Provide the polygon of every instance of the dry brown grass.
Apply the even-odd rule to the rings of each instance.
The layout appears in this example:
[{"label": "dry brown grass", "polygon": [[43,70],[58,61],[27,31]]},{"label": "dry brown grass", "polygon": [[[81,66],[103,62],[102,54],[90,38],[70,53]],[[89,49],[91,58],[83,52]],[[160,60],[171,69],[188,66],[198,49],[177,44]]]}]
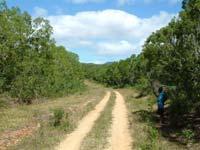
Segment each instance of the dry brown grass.
[{"label": "dry brown grass", "polygon": [[[17,106],[10,108],[0,110],[0,140],[5,140],[3,136],[5,132],[15,132],[22,129],[31,124],[40,124],[40,128],[32,135],[22,139],[18,143],[18,145],[15,145],[9,148],[12,149],[30,149],[28,150],[35,149],[53,149],[54,145],[62,139],[66,133],[71,132],[76,126],[78,122],[88,111],[92,110],[97,103],[101,100],[105,93],[106,89],[99,85],[87,81],[88,88],[84,91],[76,94],[61,98],[53,99],[49,99],[41,103],[30,105]],[[51,127],[49,124],[49,117],[52,115],[50,111],[56,108],[63,108],[69,117],[70,124],[70,128],[67,129]]]}]

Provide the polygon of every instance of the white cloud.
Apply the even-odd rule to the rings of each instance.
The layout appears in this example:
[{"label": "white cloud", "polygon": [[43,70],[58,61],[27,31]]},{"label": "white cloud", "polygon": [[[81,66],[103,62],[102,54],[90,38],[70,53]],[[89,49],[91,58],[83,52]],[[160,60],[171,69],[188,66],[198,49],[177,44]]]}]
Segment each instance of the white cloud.
[{"label": "white cloud", "polygon": [[34,10],[34,16],[40,17],[44,17],[48,15],[48,11],[46,9],[38,7],[35,7]]},{"label": "white cloud", "polygon": [[135,28],[140,26],[141,24],[141,20],[137,17],[133,15],[127,13],[123,11],[115,10],[106,10],[102,11],[80,12],[73,16],[67,15],[57,16],[53,16],[47,17],[50,21],[54,28],[55,37],[59,39],[66,38],[73,38],[78,39],[76,38],[82,39],[89,38],[101,38],[112,39],[119,38],[119,36],[123,37],[132,36],[140,36],[141,32],[135,31],[134,30]]},{"label": "white cloud", "polygon": [[134,46],[132,44],[127,41],[119,41],[119,43],[108,43],[106,42],[98,43],[97,48],[98,48],[97,53],[100,55],[123,55],[128,53],[133,50]]},{"label": "white cloud", "polygon": [[67,1],[75,4],[79,4],[92,3],[97,3],[105,1],[103,0],[67,0]]},{"label": "white cloud", "polygon": [[130,38],[135,37],[139,38],[143,37],[147,35],[151,32],[167,24],[174,15],[169,14],[165,12],[160,12],[160,14],[150,18],[146,18],[142,19],[136,16],[123,11],[117,10],[105,10],[103,11],[80,12],[73,16],[69,15],[56,16],[52,16],[48,17],[50,21],[54,28],[55,37],[58,39],[69,38],[81,39],[102,38],[107,39]]},{"label": "white cloud", "polygon": [[166,12],[162,12],[149,18],[141,18],[133,14],[128,13],[124,11],[118,10],[104,10],[102,11],[96,11],[80,12],[74,15],[66,15],[48,16],[47,18],[50,22],[54,29],[54,37],[58,43],[61,43],[70,48],[71,50],[75,49],[80,51],[85,48],[97,57],[102,55],[104,56],[108,55],[108,60],[111,55],[120,57],[121,56],[129,56],[134,53],[139,54],[141,51],[142,46],[145,40],[151,33],[160,28],[168,24],[168,23],[176,14],[170,14]]}]

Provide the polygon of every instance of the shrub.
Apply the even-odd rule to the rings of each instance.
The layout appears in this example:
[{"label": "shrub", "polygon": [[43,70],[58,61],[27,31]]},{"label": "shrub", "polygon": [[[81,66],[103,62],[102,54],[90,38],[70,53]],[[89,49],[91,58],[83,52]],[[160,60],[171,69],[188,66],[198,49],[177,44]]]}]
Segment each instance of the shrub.
[{"label": "shrub", "polygon": [[63,109],[61,108],[57,108],[53,110],[53,115],[51,119],[51,124],[55,127],[60,126],[64,117],[65,113]]},{"label": "shrub", "polygon": [[189,143],[189,141],[191,141],[195,135],[193,131],[189,129],[186,129],[182,131],[181,135],[184,139],[185,138],[186,141],[184,142]]}]

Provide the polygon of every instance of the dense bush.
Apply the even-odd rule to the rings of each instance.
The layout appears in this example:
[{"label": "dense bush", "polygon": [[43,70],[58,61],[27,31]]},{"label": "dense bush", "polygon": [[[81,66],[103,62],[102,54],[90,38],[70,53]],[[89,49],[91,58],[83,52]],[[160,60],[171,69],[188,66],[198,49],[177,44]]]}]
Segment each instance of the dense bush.
[{"label": "dense bush", "polygon": [[31,103],[33,99],[40,97],[45,97],[61,95],[67,94],[75,91],[82,87],[83,76],[80,63],[77,55],[67,51],[64,47],[58,47],[55,43],[51,36],[53,30],[48,21],[42,18],[37,18],[33,20],[29,14],[25,12],[21,12],[19,8],[15,8],[9,9],[6,5],[5,1],[1,1],[0,4],[0,93],[9,92],[11,96],[17,98],[21,102]]},{"label": "dense bush", "polygon": [[136,86],[136,85],[142,89],[147,87],[149,85],[145,72],[145,61],[142,55],[137,56],[137,57],[134,55],[129,58],[125,60],[122,60],[118,62],[109,63],[101,65],[89,64],[83,64],[83,67],[85,71],[85,74],[86,78],[92,79],[99,82],[104,83],[109,86],[118,87],[132,86]]},{"label": "dense bush", "polygon": [[177,91],[173,94],[171,107],[173,107],[172,111],[174,115],[179,114],[179,118],[184,113],[190,112],[200,100],[200,37],[200,0],[184,0],[183,3],[183,9],[180,13],[178,18],[172,20],[169,25],[154,33],[148,38],[144,46],[143,54],[147,62],[147,71],[149,78],[153,80],[157,78],[160,82],[169,86],[175,86]]}]

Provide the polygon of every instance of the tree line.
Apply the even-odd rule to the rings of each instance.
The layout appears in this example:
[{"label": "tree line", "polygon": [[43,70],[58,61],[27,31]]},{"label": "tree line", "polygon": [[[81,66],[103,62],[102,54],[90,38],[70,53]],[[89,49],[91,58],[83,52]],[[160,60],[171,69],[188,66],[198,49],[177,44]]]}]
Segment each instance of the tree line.
[{"label": "tree line", "polygon": [[153,33],[147,38],[140,55],[136,56],[134,55],[127,59],[116,62],[101,65],[87,64],[83,65],[86,73],[86,77],[106,84],[107,85],[116,87],[133,86],[138,86],[146,91],[151,88],[154,81],[159,81],[163,85],[167,86],[171,90],[170,99],[172,99],[170,107],[171,113],[174,118],[180,118],[182,114],[194,111],[200,112],[200,0],[184,0],[182,3],[182,9],[178,16],[172,19],[168,25]]},{"label": "tree line", "polygon": [[0,93],[7,93],[11,96],[15,98],[20,102],[27,103],[31,103],[33,99],[36,99],[42,97],[59,96],[77,91],[83,86],[83,74],[79,60],[78,55],[68,51],[62,46],[56,46],[55,40],[51,37],[53,30],[51,26],[50,27],[49,21],[42,18],[37,18],[33,19],[27,12],[22,12],[18,7],[8,8],[5,0],[0,2]]}]

